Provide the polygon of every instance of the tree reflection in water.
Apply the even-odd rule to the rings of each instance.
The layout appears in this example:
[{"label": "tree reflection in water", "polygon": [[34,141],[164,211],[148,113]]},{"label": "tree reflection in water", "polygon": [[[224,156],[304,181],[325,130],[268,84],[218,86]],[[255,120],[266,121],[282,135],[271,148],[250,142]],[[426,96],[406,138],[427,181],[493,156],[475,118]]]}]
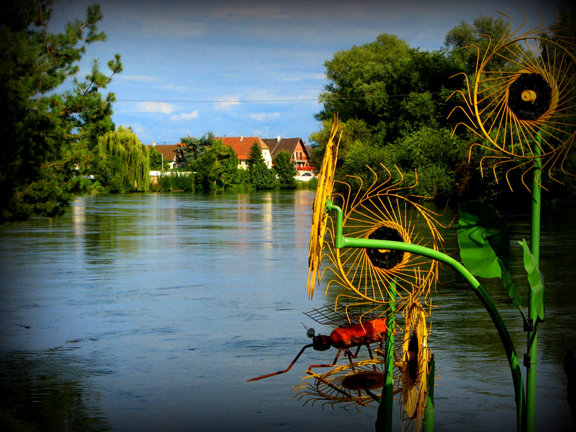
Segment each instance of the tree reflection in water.
[{"label": "tree reflection in water", "polygon": [[42,353],[20,352],[2,352],[0,364],[0,406],[19,420],[36,425],[37,429],[45,432],[60,431],[107,431],[111,429],[104,416],[98,409],[99,396],[90,386],[88,380],[90,373],[94,376],[95,372],[88,372],[85,366],[90,362],[69,353],[75,348],[71,345]]}]

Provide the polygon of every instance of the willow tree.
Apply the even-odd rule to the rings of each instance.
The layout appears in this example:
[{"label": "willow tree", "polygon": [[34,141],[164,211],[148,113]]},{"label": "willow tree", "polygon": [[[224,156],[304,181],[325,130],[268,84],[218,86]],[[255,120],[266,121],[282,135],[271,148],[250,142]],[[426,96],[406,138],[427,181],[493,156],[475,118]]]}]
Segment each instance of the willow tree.
[{"label": "willow tree", "polygon": [[98,143],[99,162],[94,177],[106,188],[112,192],[145,191],[149,191],[150,181],[149,172],[150,174],[149,149],[138,138],[131,129],[120,126],[118,130],[109,132],[99,138]]}]

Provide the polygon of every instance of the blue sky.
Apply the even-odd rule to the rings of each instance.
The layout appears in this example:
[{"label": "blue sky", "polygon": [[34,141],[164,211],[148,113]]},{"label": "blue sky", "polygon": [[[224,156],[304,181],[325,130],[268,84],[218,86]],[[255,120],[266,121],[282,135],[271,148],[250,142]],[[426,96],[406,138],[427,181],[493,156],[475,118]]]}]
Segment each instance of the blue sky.
[{"label": "blue sky", "polygon": [[[321,127],[313,116],[321,109],[316,100],[326,84],[324,64],[335,52],[374,41],[377,35],[383,32],[396,35],[414,47],[429,51],[441,48],[447,32],[463,20],[470,22],[479,15],[499,16],[498,10],[512,16],[514,28],[524,22],[524,15],[515,5],[517,0],[462,1],[448,0],[439,1],[311,0],[270,1],[258,0],[100,0],[104,16],[99,28],[107,33],[109,40],[90,45],[82,62],[80,74],[85,75],[96,57],[103,66],[118,52],[122,57],[125,72],[115,77],[108,89],[116,94],[113,119],[116,125],[131,126],[143,143],[173,144],[185,135],[200,136],[211,130],[218,136],[300,137],[309,143],[309,135]],[[53,29],[61,29],[68,20],[85,17],[87,6],[96,2],[84,0],[54,0]],[[528,0],[519,3],[529,16],[528,29],[537,26],[542,20],[536,8],[540,9],[549,24],[554,20],[552,5],[557,10],[561,1]]]}]

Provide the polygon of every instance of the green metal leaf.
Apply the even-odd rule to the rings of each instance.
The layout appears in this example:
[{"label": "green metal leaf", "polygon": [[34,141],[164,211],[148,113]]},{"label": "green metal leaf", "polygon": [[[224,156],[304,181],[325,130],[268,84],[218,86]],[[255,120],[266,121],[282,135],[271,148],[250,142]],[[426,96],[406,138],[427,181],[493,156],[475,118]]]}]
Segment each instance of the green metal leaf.
[{"label": "green metal leaf", "polygon": [[464,264],[472,274],[478,277],[492,278],[497,277],[502,279],[506,290],[512,299],[515,306],[520,307],[522,303],[521,297],[513,283],[508,268],[510,256],[509,249],[510,243],[506,224],[493,207],[488,204],[478,201],[459,204],[460,216],[458,231],[458,237],[461,258]]},{"label": "green metal leaf", "polygon": [[540,272],[533,256],[525,240],[523,240],[519,243],[523,246],[524,252],[524,266],[528,274],[528,279],[534,302],[534,306],[536,310],[537,319],[544,322],[545,312],[544,281],[542,273]]}]

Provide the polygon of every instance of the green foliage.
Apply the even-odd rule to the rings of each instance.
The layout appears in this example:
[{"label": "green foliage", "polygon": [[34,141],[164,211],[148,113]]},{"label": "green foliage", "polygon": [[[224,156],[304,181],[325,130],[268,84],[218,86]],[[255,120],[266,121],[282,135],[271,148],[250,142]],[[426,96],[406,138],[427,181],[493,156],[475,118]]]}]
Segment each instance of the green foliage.
[{"label": "green foliage", "polygon": [[191,166],[195,167],[196,174],[196,184],[198,189],[206,191],[231,189],[238,185],[241,181],[240,174],[238,167],[238,159],[236,154],[231,147],[223,144],[221,140],[213,142],[212,146],[204,150],[202,156]]},{"label": "green foliage", "polygon": [[147,146],[143,145],[135,134],[128,128],[121,127],[116,131],[109,132],[99,138],[98,149],[99,161],[94,173],[96,179],[111,192],[144,191],[149,191],[150,179],[149,151]]},{"label": "green foliage", "polygon": [[150,169],[154,171],[158,171],[167,170],[170,168],[170,164],[168,161],[164,161],[161,153],[154,147],[151,147],[149,152],[150,162]]},{"label": "green foliage", "polygon": [[317,177],[315,177],[308,181],[297,181],[297,189],[302,190],[307,190],[305,189],[312,190],[316,190],[318,186],[318,181]]},{"label": "green foliage", "polygon": [[413,192],[419,195],[446,197],[452,195],[457,183],[457,166],[467,155],[467,144],[457,137],[452,138],[450,131],[444,128],[436,128],[425,126],[405,136],[386,149],[389,156],[385,161],[388,166],[396,165],[405,173],[406,177],[415,176],[414,169],[418,171],[418,183]]},{"label": "green foliage", "polygon": [[523,258],[524,266],[527,272],[531,292],[536,313],[536,321],[544,321],[545,317],[545,296],[544,279],[542,274],[539,270],[538,266],[525,240],[518,243],[523,247]]},{"label": "green foliage", "polygon": [[[109,83],[113,75],[123,70],[119,55],[107,63],[112,75],[106,76],[100,72],[98,62],[94,62],[93,68],[84,81],[74,78],[78,71],[77,64],[86,51],[85,44],[105,40],[105,34],[98,31],[97,24],[102,18],[100,7],[96,5],[88,8],[86,19],[68,23],[64,32],[55,34],[47,32],[51,13],[51,3],[47,0],[9,0],[3,2],[0,11],[0,50],[2,57],[0,64],[0,98],[4,101],[0,106],[0,134],[7,145],[0,147],[0,222],[26,219],[34,214],[49,216],[61,214],[67,204],[79,194],[88,192],[80,188],[81,184],[73,182],[74,177],[89,170],[93,159],[91,151],[97,147],[97,136],[114,129],[111,119],[114,94],[104,96],[101,92]],[[66,81],[73,78],[71,89],[60,94],[52,92]]]},{"label": "green foliage", "polygon": [[172,171],[168,171],[157,177],[159,187],[159,191],[165,192],[170,191],[195,191],[195,177],[193,173],[187,172]]},{"label": "green foliage", "polygon": [[516,307],[521,307],[522,300],[513,282],[508,268],[510,259],[510,242],[506,224],[493,207],[477,200],[466,203],[460,204],[460,218],[458,228],[458,240],[460,248],[460,255],[463,262],[473,275],[480,277],[492,278],[497,277],[502,279],[506,289]]},{"label": "green foliage", "polygon": [[[352,118],[364,122],[365,132],[371,134],[371,144],[375,147],[393,142],[404,134],[416,130],[422,125],[428,125],[444,121],[444,102],[438,95],[444,88],[457,88],[462,81],[448,79],[453,75],[460,71],[457,64],[442,52],[423,52],[412,48],[405,42],[392,35],[383,33],[377,37],[376,41],[360,46],[354,46],[350,50],[337,52],[332,60],[325,62],[326,74],[330,82],[319,97],[325,108],[316,116],[320,120],[329,122],[337,112],[341,121],[347,124]],[[324,145],[324,139],[320,142],[311,137],[311,141]]]},{"label": "green foliage", "polygon": [[259,144],[256,141],[250,148],[247,163],[251,186],[258,190],[271,189],[277,188],[278,182],[273,171],[269,169],[262,154]]},{"label": "green foliage", "polygon": [[[470,24],[465,21],[462,22],[447,33],[444,44],[446,48],[450,53],[450,57],[460,64],[460,66],[467,74],[473,74],[476,68],[478,54],[479,50],[482,56],[488,51],[488,56],[493,52],[493,48],[508,30],[509,24],[507,20],[502,17],[496,18],[489,16],[480,15]],[[495,56],[489,65],[490,70],[506,70],[515,65],[509,64],[507,60],[501,56]],[[515,51],[519,48],[515,46],[508,48]]]},{"label": "green foliage", "polygon": [[[339,115],[339,128],[342,132],[338,156],[338,166],[337,177],[344,181],[346,176],[355,176],[351,181],[354,187],[366,187],[373,182],[373,175],[368,166],[379,172],[379,180],[383,181],[391,175],[382,166],[386,166],[396,180],[403,177],[417,186],[412,192],[425,196],[450,196],[455,193],[457,181],[457,166],[465,157],[465,144],[460,140],[452,141],[450,137],[452,126],[446,119],[454,102],[445,102],[447,95],[462,85],[462,79],[449,79],[460,71],[458,63],[443,52],[423,52],[409,47],[407,43],[392,35],[382,34],[374,42],[336,53],[333,59],[325,63],[327,76],[332,81],[321,96],[325,108],[316,117],[323,121],[321,130],[309,137],[316,144],[320,158],[326,145],[335,113]],[[414,171],[418,170],[418,180]]]},{"label": "green foliage", "polygon": [[296,181],[294,177],[297,173],[294,162],[291,160],[291,156],[286,150],[281,150],[276,156],[274,160],[274,170],[277,174],[280,188],[287,189],[292,189],[296,188]]},{"label": "green foliage", "polygon": [[214,135],[212,132],[208,132],[199,138],[188,135],[185,137],[180,138],[181,142],[184,145],[177,150],[177,162],[179,166],[187,167],[195,161],[200,160],[207,150],[213,146],[215,142]]}]

